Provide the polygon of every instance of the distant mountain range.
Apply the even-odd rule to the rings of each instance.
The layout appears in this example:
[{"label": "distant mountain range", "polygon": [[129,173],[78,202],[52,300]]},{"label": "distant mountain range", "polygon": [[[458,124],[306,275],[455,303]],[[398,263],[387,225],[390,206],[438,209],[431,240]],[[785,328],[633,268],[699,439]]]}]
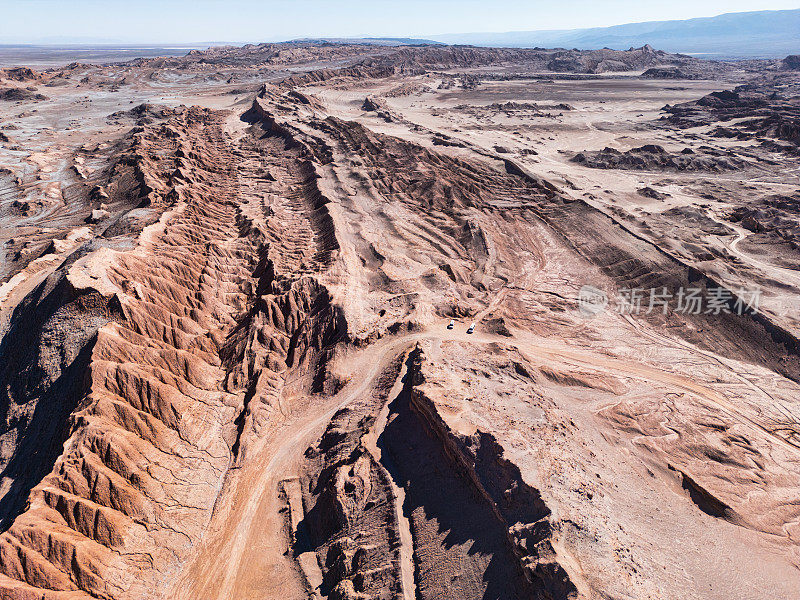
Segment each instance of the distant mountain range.
[{"label": "distant mountain range", "polygon": [[781,57],[791,54],[800,54],[800,9],[791,10],[730,13],[714,17],[626,24],[608,27],[585,29],[453,34],[430,36],[433,40],[450,44],[466,44],[480,46],[511,47],[556,47],[586,49],[640,47],[647,44],[664,51],[692,54],[710,58],[730,58]]},{"label": "distant mountain range", "polygon": [[[565,30],[518,31],[499,33],[457,33],[430,36],[426,39],[409,37],[334,37],[297,39],[292,42],[322,42],[367,44],[396,46],[453,44],[492,47],[525,48],[559,48],[589,50],[607,48],[622,50],[649,45],[659,50],[695,55],[701,58],[767,58],[784,57],[790,54],[800,54],[800,8],[792,10],[743,12],[725,14],[714,17],[624,24],[609,27]],[[167,44],[127,44],[116,40],[66,37],[41,38],[32,44],[0,44],[2,51],[19,48],[27,52],[38,52],[49,47],[109,51],[117,49],[126,53],[139,50],[149,56],[158,51],[168,55],[176,55],[184,49],[224,45],[242,46],[242,42],[218,42]]]}]

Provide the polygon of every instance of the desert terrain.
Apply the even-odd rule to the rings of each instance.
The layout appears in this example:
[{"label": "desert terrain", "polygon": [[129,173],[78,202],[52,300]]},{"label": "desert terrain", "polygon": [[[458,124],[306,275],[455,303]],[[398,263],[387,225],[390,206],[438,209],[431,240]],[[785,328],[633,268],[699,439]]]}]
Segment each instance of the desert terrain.
[{"label": "desert terrain", "polygon": [[719,63],[645,48],[590,51],[302,42],[193,50],[182,56],[0,68],[0,597],[10,599],[329,600],[800,599],[800,57]]}]

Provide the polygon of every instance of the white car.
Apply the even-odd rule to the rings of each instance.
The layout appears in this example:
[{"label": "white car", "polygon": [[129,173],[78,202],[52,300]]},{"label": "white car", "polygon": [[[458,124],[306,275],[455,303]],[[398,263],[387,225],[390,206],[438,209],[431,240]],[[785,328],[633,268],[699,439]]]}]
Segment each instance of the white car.
[{"label": "white car", "polygon": [[449,325],[448,323],[447,329],[451,329],[450,330],[454,329],[455,323],[455,321],[454,320],[450,320]]},{"label": "white car", "polygon": [[474,333],[475,328],[476,324],[474,323],[472,323],[467,330],[467,334],[471,334]]}]

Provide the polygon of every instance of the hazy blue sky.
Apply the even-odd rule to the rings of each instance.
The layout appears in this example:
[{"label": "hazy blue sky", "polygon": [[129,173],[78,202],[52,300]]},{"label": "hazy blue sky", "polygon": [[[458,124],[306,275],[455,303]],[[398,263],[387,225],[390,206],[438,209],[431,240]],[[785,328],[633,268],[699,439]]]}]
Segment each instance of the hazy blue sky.
[{"label": "hazy blue sky", "polygon": [[395,1],[383,0],[228,0],[0,0],[0,43],[32,42],[60,38],[90,38],[129,43],[229,41],[234,42],[272,41],[311,36],[420,36],[449,33],[581,28],[651,20],[679,19],[751,10],[800,8],[800,1],[704,0],[418,0]]}]

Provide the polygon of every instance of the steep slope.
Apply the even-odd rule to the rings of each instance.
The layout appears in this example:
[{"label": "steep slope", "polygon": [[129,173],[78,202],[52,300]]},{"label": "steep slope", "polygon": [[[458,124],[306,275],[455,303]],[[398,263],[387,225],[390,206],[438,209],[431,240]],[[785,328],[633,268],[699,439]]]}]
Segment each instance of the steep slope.
[{"label": "steep slope", "polygon": [[[796,273],[738,249],[748,225],[793,234],[791,225],[797,180],[793,150],[770,124],[770,110],[794,118],[790,69],[775,70],[775,89],[734,88],[734,81],[661,80],[662,62],[691,71],[700,61],[649,49],[597,52],[298,43],[231,48],[105,67],[79,65],[38,75],[53,99],[41,102],[8,133],[38,152],[10,151],[9,174],[0,174],[0,208],[11,215],[0,309],[6,321],[0,351],[0,596],[15,599],[224,600],[244,598],[578,600],[593,598],[759,600],[765,597],[794,600],[800,585],[800,469],[800,349],[797,322],[775,306],[797,301]],[[635,311],[614,304],[615,295],[634,290],[727,292],[713,310],[685,311],[673,304]],[[46,129],[78,95],[89,95],[86,132]],[[765,287],[765,308],[736,313],[737,285],[759,283]],[[730,130],[764,141],[745,147],[710,130],[731,115]],[[587,315],[584,286],[607,303]],[[745,78],[756,65],[712,67]],[[607,72],[655,68],[644,78]],[[225,109],[180,106],[175,96]],[[130,101],[140,92],[169,104]],[[738,118],[750,108],[760,111],[749,124]],[[27,216],[12,203],[30,202]],[[51,185],[53,198],[36,200]]]}]

